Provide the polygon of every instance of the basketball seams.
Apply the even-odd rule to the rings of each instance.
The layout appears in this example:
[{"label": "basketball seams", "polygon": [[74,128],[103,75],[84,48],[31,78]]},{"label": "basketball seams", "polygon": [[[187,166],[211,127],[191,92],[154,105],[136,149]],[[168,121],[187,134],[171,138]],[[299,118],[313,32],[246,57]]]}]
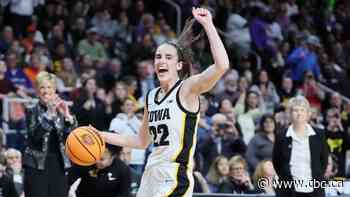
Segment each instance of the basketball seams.
[{"label": "basketball seams", "polygon": [[101,156],[103,154],[102,151],[102,145],[103,147],[102,143],[102,139],[99,137],[101,136],[99,136],[92,131],[91,132],[88,128],[86,131],[90,133],[95,139],[96,143],[97,142]]},{"label": "basketball seams", "polygon": [[85,161],[84,161],[80,159],[80,158],[76,156],[70,148],[69,144],[69,141],[67,141],[68,144],[66,146],[67,148],[66,149],[71,156],[75,159],[81,162],[80,166],[81,165],[90,163]]},{"label": "basketball seams", "polygon": [[95,158],[94,154],[91,153],[89,149],[85,146],[85,144],[81,142],[79,138],[76,134],[72,133],[73,135],[82,146],[83,147],[87,150],[90,155],[96,160],[94,161],[97,161],[96,156]]},{"label": "basketball seams", "polygon": [[[83,166],[90,165],[96,162],[103,156],[105,149],[105,143],[102,137],[97,133],[85,127],[85,128],[78,127],[71,132],[70,133],[66,140],[65,147],[66,145],[66,153],[74,163],[78,164]],[[85,137],[90,139],[86,139],[86,145],[85,142]]]}]

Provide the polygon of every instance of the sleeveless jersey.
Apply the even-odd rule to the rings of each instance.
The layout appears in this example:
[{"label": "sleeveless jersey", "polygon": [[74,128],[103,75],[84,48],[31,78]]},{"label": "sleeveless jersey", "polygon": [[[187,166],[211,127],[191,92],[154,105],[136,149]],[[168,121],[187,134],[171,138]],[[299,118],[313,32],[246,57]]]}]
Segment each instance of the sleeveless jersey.
[{"label": "sleeveless jersey", "polygon": [[179,80],[164,97],[159,100],[157,96],[161,88],[155,88],[148,93],[146,99],[146,105],[148,112],[148,116],[149,132],[152,137],[153,147],[147,162],[146,169],[160,163],[171,163],[175,162],[185,166],[190,167],[193,165],[193,159],[196,143],[197,128],[199,117],[199,113],[189,112],[181,105],[179,97],[179,91],[183,81]]}]

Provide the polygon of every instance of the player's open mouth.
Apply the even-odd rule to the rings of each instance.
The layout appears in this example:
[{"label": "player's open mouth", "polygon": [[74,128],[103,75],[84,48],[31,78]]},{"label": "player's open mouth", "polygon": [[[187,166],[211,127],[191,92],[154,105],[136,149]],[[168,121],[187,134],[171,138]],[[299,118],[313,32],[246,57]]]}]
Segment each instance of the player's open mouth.
[{"label": "player's open mouth", "polygon": [[159,72],[160,73],[164,73],[169,71],[166,69],[159,69],[158,73]]}]

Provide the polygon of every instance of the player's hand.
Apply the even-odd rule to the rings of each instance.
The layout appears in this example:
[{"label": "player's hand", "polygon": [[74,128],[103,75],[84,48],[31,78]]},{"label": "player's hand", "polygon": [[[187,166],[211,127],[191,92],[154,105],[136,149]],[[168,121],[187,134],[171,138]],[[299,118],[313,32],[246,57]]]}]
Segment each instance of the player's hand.
[{"label": "player's hand", "polygon": [[88,125],[90,126],[87,126],[88,129],[96,133],[100,133],[102,131],[100,131],[90,124]]},{"label": "player's hand", "polygon": [[197,21],[203,26],[207,26],[208,25],[213,24],[212,17],[212,16],[209,10],[208,10],[204,8],[192,8],[192,12],[193,16],[196,20]]},{"label": "player's hand", "polygon": [[87,128],[91,131],[95,133],[103,139],[105,139],[102,131],[99,130],[94,127],[95,126],[89,125]]}]

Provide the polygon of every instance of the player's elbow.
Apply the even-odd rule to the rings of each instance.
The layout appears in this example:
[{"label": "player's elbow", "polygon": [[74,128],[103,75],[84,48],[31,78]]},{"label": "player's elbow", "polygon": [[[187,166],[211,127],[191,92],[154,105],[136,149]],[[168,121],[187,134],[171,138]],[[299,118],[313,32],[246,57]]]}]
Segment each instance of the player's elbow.
[{"label": "player's elbow", "polygon": [[225,73],[230,67],[229,61],[225,62],[224,62],[221,67],[222,67],[222,68],[224,71]]},{"label": "player's elbow", "polygon": [[221,62],[223,63],[216,64],[216,68],[221,72],[219,73],[224,73],[228,70],[230,66],[228,62]]}]

